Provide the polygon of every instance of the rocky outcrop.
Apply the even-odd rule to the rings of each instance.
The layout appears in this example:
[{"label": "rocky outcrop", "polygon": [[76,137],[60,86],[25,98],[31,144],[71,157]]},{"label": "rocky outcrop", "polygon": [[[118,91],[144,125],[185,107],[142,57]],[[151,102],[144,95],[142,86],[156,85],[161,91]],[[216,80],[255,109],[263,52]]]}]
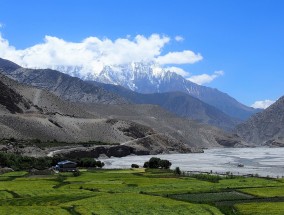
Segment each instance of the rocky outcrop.
[{"label": "rocky outcrop", "polygon": [[275,145],[282,146],[284,141],[284,97],[282,97],[269,107],[262,112],[257,114],[253,116],[246,122],[239,125],[236,130],[237,134],[244,139],[244,140],[252,145],[260,146],[263,145]]},{"label": "rocky outcrop", "polygon": [[121,145],[123,146],[110,146],[105,145],[105,146],[84,147],[78,147],[58,150],[53,153],[52,156],[57,156],[69,158],[87,158],[85,157],[94,158],[98,158],[103,155],[107,156],[108,157],[123,157],[133,154],[134,150],[132,147]]}]

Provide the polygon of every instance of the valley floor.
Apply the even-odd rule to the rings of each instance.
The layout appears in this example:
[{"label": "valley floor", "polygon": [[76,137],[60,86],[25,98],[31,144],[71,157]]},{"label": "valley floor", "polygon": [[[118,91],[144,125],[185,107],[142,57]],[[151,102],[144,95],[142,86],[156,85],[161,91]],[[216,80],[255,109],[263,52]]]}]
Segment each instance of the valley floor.
[{"label": "valley floor", "polygon": [[220,176],[196,176],[188,177],[175,175],[171,170],[148,170],[141,169],[113,170],[104,170],[100,169],[92,170],[81,170],[80,175],[76,176],[71,173],[64,173],[52,175],[41,176],[31,175],[26,172],[11,172],[0,175],[0,214],[34,214],[76,214],[187,214],[245,214],[283,214],[284,208],[284,179],[268,179],[248,177],[234,177],[220,178]]}]

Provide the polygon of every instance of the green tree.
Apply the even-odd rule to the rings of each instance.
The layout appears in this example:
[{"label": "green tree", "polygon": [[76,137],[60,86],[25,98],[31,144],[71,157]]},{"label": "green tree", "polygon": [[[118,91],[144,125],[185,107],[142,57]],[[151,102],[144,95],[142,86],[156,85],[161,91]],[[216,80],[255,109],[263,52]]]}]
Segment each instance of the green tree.
[{"label": "green tree", "polygon": [[161,159],[156,157],[152,157],[151,159],[150,157],[149,164],[149,168],[158,168],[161,166],[159,164]]}]

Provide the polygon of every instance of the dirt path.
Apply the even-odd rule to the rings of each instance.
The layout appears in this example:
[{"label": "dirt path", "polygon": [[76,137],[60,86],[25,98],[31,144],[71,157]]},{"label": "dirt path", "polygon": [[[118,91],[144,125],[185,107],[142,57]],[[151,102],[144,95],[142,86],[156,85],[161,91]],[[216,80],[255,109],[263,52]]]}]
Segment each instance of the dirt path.
[{"label": "dirt path", "polygon": [[139,140],[146,139],[146,138],[156,136],[160,134],[158,132],[157,134],[153,134],[145,136],[146,137],[139,138],[132,140],[127,141],[120,144],[121,145],[126,145],[126,144],[134,142]]}]

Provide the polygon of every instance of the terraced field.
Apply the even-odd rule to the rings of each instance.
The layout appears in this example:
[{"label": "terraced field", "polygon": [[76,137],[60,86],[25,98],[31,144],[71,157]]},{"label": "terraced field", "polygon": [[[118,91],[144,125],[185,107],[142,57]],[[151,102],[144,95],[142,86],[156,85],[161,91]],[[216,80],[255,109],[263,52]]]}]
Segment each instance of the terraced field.
[{"label": "terraced field", "polygon": [[265,210],[267,214],[283,214],[284,192],[284,180],[278,180],[254,178],[245,178],[241,177],[228,179],[222,179],[215,183],[191,177],[186,177],[176,176],[170,171],[158,170],[131,169],[127,170],[103,170],[81,171],[81,175],[76,177],[72,174],[66,173],[58,175],[38,176],[32,176],[25,172],[16,172],[0,175],[0,215],[9,214],[73,214],[77,215],[98,214],[205,214],[261,214],[261,210]]}]

